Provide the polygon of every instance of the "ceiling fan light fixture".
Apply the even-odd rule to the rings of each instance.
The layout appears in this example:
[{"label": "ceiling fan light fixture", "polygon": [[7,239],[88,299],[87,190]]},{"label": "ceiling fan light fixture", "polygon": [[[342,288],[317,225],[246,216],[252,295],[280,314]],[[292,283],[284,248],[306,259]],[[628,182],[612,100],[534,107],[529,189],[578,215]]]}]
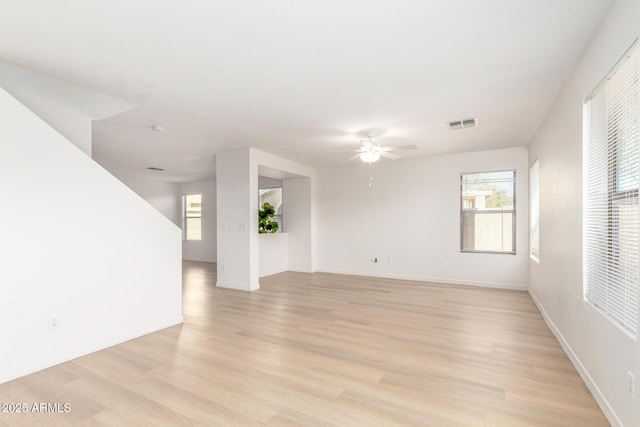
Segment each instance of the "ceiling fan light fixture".
[{"label": "ceiling fan light fixture", "polygon": [[380,158],[380,153],[376,151],[368,151],[361,152],[360,157],[361,161],[362,161],[366,163],[372,163],[377,162]]}]

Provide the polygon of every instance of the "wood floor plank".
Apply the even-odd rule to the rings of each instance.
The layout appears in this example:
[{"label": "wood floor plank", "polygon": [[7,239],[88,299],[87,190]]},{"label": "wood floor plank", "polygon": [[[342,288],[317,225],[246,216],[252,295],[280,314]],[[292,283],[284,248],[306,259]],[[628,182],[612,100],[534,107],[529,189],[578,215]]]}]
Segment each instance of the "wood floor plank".
[{"label": "wood floor plank", "polygon": [[289,272],[261,278],[261,290],[252,293],[216,288],[216,264],[185,261],[183,272],[183,325],[172,327],[10,382],[0,385],[0,402],[72,402],[71,413],[0,414],[0,426],[212,426],[221,425],[390,426],[394,425],[449,426],[554,426],[561,427],[609,425],[597,405],[526,292],[512,291],[320,273],[312,274]]},{"label": "wood floor plank", "polygon": [[310,416],[288,408],[283,408],[269,420],[269,425],[274,426],[294,426],[317,427],[323,427],[338,426],[338,425],[326,422]]}]

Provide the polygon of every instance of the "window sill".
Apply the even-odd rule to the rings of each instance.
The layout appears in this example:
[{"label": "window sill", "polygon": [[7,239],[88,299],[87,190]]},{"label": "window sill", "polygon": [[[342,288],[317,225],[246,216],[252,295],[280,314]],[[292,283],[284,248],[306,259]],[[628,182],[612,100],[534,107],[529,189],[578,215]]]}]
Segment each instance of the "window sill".
[{"label": "window sill", "polygon": [[463,253],[469,253],[490,254],[511,255],[516,255],[517,253],[516,252],[498,251],[492,251],[472,250],[462,250],[461,248],[460,252]]}]

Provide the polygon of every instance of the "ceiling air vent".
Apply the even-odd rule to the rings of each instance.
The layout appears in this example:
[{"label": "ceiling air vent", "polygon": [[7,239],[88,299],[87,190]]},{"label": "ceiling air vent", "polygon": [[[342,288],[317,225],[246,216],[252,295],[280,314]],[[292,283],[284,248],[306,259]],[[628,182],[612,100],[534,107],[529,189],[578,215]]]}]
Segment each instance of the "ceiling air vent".
[{"label": "ceiling air vent", "polygon": [[449,122],[448,121],[449,129],[450,130],[455,130],[468,128],[477,127],[478,125],[478,119],[476,118],[469,118],[471,119],[466,119]]},{"label": "ceiling air vent", "polygon": [[145,168],[146,170],[155,171],[164,171],[164,169],[163,168],[153,167],[149,167]]}]

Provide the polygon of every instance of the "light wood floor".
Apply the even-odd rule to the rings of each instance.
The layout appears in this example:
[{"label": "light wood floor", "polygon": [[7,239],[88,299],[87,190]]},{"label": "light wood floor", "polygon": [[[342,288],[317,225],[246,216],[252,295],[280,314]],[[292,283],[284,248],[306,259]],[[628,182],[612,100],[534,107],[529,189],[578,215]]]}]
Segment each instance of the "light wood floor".
[{"label": "light wood floor", "polygon": [[0,414],[0,426],[114,426],[315,425],[504,426],[604,426],[609,425],[527,294],[522,292],[323,274],[284,273],[261,279],[262,290],[251,293],[215,288],[215,264],[187,262],[184,266],[184,311],[185,323],[69,362],[0,386],[0,402],[70,402],[73,408],[69,414]]}]

